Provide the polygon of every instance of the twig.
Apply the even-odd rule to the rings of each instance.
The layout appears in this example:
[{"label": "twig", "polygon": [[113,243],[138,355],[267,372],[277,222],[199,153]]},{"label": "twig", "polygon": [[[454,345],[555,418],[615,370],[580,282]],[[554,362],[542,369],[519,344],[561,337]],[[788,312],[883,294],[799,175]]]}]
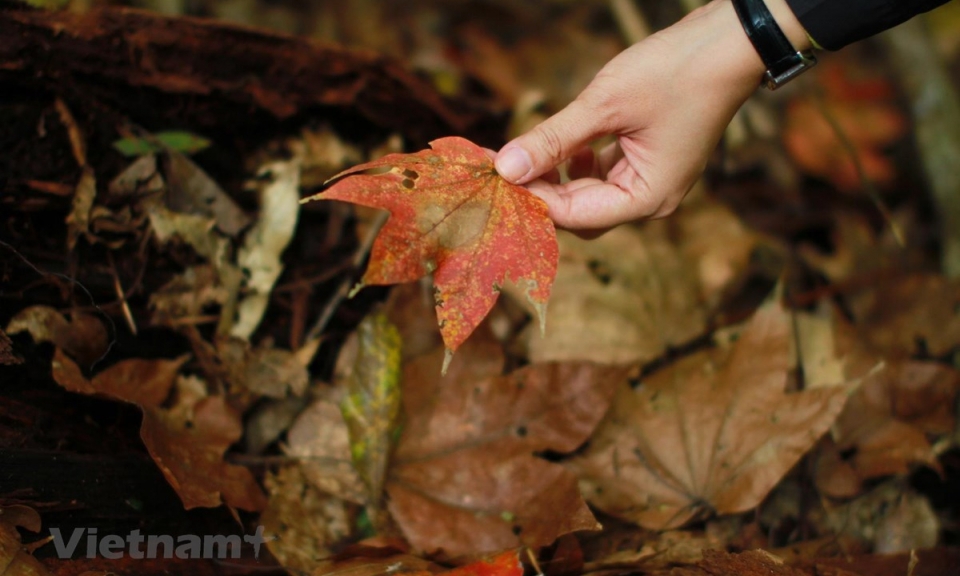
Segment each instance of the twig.
[{"label": "twig", "polygon": [[125,319],[132,334],[136,336],[138,331],[124,291],[119,278],[114,258],[111,251],[107,250],[107,258],[113,280],[114,289],[121,304],[122,311]]},{"label": "twig", "polygon": [[813,96],[816,106],[830,126],[836,136],[853,163],[862,187],[890,228],[899,246],[905,247],[905,242],[903,234],[894,219],[890,210],[880,195],[873,182],[867,175],[858,151],[835,116],[829,109],[822,94],[818,92]]},{"label": "twig", "polygon": [[610,0],[610,8],[622,35],[628,44],[634,44],[648,37],[652,32],[651,27],[643,14],[636,5],[633,0]]},{"label": "twig", "polygon": [[[316,322],[307,334],[305,341],[308,343],[319,338],[339,306],[349,295],[353,281],[353,273],[345,277]],[[389,213],[381,211],[371,226],[365,238],[354,254],[350,269],[355,272],[365,261],[380,230],[389,217]]]}]

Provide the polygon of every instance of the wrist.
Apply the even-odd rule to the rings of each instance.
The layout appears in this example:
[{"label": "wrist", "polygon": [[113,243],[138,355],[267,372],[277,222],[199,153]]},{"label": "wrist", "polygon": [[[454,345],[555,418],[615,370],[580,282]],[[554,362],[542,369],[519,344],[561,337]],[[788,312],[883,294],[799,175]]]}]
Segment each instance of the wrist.
[{"label": "wrist", "polygon": [[788,4],[786,0],[764,0],[764,2],[783,32],[796,50],[801,52],[813,48],[810,37]]}]

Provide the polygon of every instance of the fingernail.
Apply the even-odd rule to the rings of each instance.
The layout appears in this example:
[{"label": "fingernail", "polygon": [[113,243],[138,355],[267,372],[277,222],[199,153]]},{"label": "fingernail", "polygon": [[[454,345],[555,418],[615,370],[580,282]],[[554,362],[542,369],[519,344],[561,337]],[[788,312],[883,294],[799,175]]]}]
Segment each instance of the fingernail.
[{"label": "fingernail", "polygon": [[496,159],[495,164],[497,171],[502,177],[511,182],[516,182],[520,180],[532,170],[532,161],[530,156],[526,151],[518,147],[508,149],[504,154],[502,154]]}]

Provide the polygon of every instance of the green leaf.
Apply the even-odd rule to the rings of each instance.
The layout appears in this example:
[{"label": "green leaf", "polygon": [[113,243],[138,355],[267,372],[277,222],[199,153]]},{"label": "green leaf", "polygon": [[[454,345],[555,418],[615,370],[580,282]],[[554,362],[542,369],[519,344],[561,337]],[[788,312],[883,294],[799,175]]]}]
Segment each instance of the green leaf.
[{"label": "green leaf", "polygon": [[201,136],[184,131],[164,131],[145,138],[124,138],[114,142],[112,147],[125,156],[131,157],[142,156],[169,150],[187,154],[196,153],[210,146],[211,141]]},{"label": "green leaf", "polygon": [[346,394],[341,403],[341,411],[348,427],[352,460],[357,471],[368,491],[369,513],[375,524],[379,515],[385,477],[391,452],[396,442],[400,411],[401,338],[398,330],[383,313],[375,312],[364,319],[357,329],[358,347],[356,357],[346,385]]}]

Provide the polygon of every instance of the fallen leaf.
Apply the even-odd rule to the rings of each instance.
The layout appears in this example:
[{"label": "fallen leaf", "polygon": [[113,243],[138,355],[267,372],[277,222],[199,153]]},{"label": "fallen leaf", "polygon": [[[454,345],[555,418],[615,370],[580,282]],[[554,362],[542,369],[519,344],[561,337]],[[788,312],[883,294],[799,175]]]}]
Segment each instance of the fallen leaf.
[{"label": "fallen leaf", "polygon": [[568,464],[580,478],[581,490],[591,503],[608,513],[656,530],[678,527],[709,510],[724,515],[753,509],[832,424],[846,401],[847,391],[842,386],[786,394],[790,345],[789,316],[777,303],[769,303],[757,311],[729,351],[715,349],[698,352],[650,375],[636,390],[622,385],[602,426],[596,431],[586,452]]},{"label": "fallen leaf", "polygon": [[523,566],[519,559],[519,552],[513,551],[508,551],[500,554],[488,560],[482,560],[458,567],[443,573],[447,576],[522,576],[524,572]]},{"label": "fallen leaf", "polygon": [[10,525],[20,527],[37,534],[41,530],[42,522],[39,513],[33,508],[23,505],[10,505],[8,506],[0,506],[0,522],[4,522]]},{"label": "fallen leaf", "polygon": [[399,431],[400,399],[401,343],[399,332],[382,313],[375,312],[364,319],[357,328],[358,345],[353,368],[344,384],[345,394],[340,405],[349,432],[351,456],[355,467],[367,489],[368,514],[375,527],[379,528],[384,480],[392,450]]},{"label": "fallen leaf", "polygon": [[780,249],[771,239],[764,237],[747,227],[739,217],[727,206],[703,192],[693,196],[689,195],[676,213],[674,225],[679,228],[675,242],[691,268],[695,270],[699,285],[700,299],[707,310],[714,311],[728,298],[734,295],[748,278],[751,267],[759,254],[777,253]]},{"label": "fallen leaf", "polygon": [[596,240],[586,241],[565,232],[559,233],[560,263],[546,319],[552,330],[542,336],[529,329],[521,336],[532,362],[586,360],[604,363],[648,362],[662,355],[668,348],[686,343],[703,334],[706,328],[706,313],[701,303],[696,271],[672,242],[666,222],[650,222],[639,228],[625,226],[616,228]]},{"label": "fallen leaf", "polygon": [[466,349],[483,343],[470,341],[452,361],[448,375],[440,378],[431,367],[443,351],[413,359],[404,369],[403,403],[406,423],[387,482],[389,509],[408,541],[419,551],[442,551],[454,556],[525,546],[536,547],[549,544],[562,534],[600,527],[579,495],[575,477],[563,467],[534,456],[545,449],[568,454],[585,441],[606,410],[616,384],[626,378],[625,369],[584,363],[530,365],[503,377],[492,363],[482,369],[460,358],[486,356]]},{"label": "fallen leaf", "polygon": [[938,362],[898,359],[886,360],[872,349],[857,331],[830,308],[817,315],[797,314],[796,329],[801,343],[799,353],[806,383],[810,387],[833,385],[859,377],[863,379],[834,424],[830,437],[820,446],[814,459],[815,482],[821,492],[834,497],[850,497],[859,493],[865,481],[887,475],[907,473],[913,465],[923,464],[939,470],[937,458],[929,439],[953,432],[955,420],[953,407],[960,389],[960,372]]},{"label": "fallen leaf", "polygon": [[[856,162],[860,164],[868,180],[883,185],[891,183],[896,173],[891,159],[884,153],[884,149],[905,134],[907,127],[906,119],[895,103],[893,90],[889,80],[876,76],[863,78],[850,73],[851,62],[835,61],[821,67],[818,76],[826,94],[819,104],[808,97],[798,98],[788,104],[783,136],[786,149],[804,171],[828,180],[841,190],[860,190],[862,185]],[[838,137],[837,128],[844,134]]]},{"label": "fallen leaf", "polygon": [[123,155],[129,157],[142,156],[170,150],[186,154],[196,153],[209,147],[211,143],[209,139],[184,131],[172,131],[159,132],[143,138],[135,137],[123,138],[113,142],[112,147]]},{"label": "fallen leaf", "polygon": [[208,306],[225,304],[230,296],[219,280],[219,276],[215,268],[207,263],[187,268],[181,273],[174,276],[165,284],[151,293],[149,297],[149,305],[153,312],[151,322],[155,325],[162,325],[186,318],[195,318],[200,316]]},{"label": "fallen leaf", "polygon": [[382,550],[378,548],[371,550],[359,550],[361,554],[345,558],[334,558],[321,563],[310,575],[315,576],[390,576],[397,574],[404,576],[434,576],[442,570],[435,564],[422,558],[390,549]]},{"label": "fallen leaf", "polygon": [[23,309],[11,319],[6,328],[6,332],[11,335],[23,332],[28,332],[36,343],[49,342],[66,352],[87,368],[104,356],[108,349],[109,339],[106,329],[100,319],[96,316],[84,313],[73,313],[69,321],[58,311],[50,307],[37,305]]},{"label": "fallen leaf", "polygon": [[895,278],[874,285],[856,301],[852,311],[857,327],[868,341],[878,349],[899,356],[929,355],[942,358],[960,346],[960,281],[933,274],[915,274]]},{"label": "fallen leaf", "polygon": [[76,365],[58,349],[55,353],[52,363],[52,372],[56,382],[69,391],[89,395],[103,395],[116,399],[135,404],[144,408],[160,406],[168,396],[171,388],[182,366],[190,357],[185,355],[175,359],[130,359],[121,361],[96,374],[93,378],[88,380]]},{"label": "fallen leaf", "polygon": [[228,236],[234,237],[250,224],[250,219],[207,173],[187,157],[175,151],[167,150],[164,156],[164,172],[168,186],[164,205],[170,210],[177,213],[196,215],[213,220],[219,230]]},{"label": "fallen leaf", "polygon": [[292,457],[298,458],[305,477],[318,489],[346,501],[365,505],[367,492],[352,462],[348,430],[337,402],[330,399],[319,399],[301,413],[287,434],[287,444],[283,446],[284,453]]},{"label": "fallen leaf", "polygon": [[[545,203],[523,188],[509,184],[496,174],[492,161],[481,148],[459,137],[434,140],[432,149],[409,155],[392,154],[338,174],[342,179],[325,192],[310,199],[335,199],[387,210],[392,214],[375,242],[362,284],[388,284],[409,282],[432,273],[436,290],[436,310],[446,349],[452,353],[467,339],[493,306],[506,280],[521,285],[540,313],[541,324],[556,269],[558,254],[554,228]],[[385,172],[373,175],[356,173],[377,168],[390,168]]]},{"label": "fallen leaf", "polygon": [[287,397],[280,399],[274,399],[259,403],[245,414],[245,431],[243,436],[246,454],[261,455],[267,448],[281,437],[293,424],[300,413],[307,405],[307,399],[296,397]]},{"label": "fallen leaf", "polygon": [[0,513],[0,576],[46,576],[50,574],[43,565],[30,554],[25,551],[21,543],[20,535],[16,528],[17,524],[6,520]]},{"label": "fallen leaf", "polygon": [[96,179],[92,168],[84,166],[80,178],[77,183],[70,213],[67,217],[65,222],[68,228],[67,239],[67,250],[73,250],[80,236],[89,234],[90,215],[97,192],[96,185]]},{"label": "fallen leaf", "polygon": [[807,572],[784,564],[783,560],[764,550],[749,551],[736,554],[718,550],[704,550],[702,560],[697,563],[695,567],[682,567],[674,569],[669,573],[674,576],[810,576]]},{"label": "fallen leaf", "polygon": [[180,497],[186,509],[201,507],[218,507],[223,503],[243,510],[258,511],[264,508],[266,500],[249,469],[224,462],[223,456],[227,449],[242,436],[241,415],[230,407],[223,396],[213,396],[196,403],[193,420],[185,420],[173,412],[156,408],[144,410],[141,436],[151,456]]},{"label": "fallen leaf", "polygon": [[384,306],[384,312],[393,324],[397,326],[401,336],[402,345],[402,356],[405,361],[432,351],[438,346],[442,345],[442,340],[436,329],[434,306],[434,290],[429,279],[422,279],[417,282],[400,285],[391,288],[389,296]]},{"label": "fallen leaf", "polygon": [[807,516],[813,529],[821,533],[839,535],[850,538],[855,542],[862,544],[868,549],[882,548],[884,553],[892,553],[917,548],[927,548],[936,545],[940,532],[940,521],[926,498],[905,484],[904,479],[898,478],[881,483],[859,497],[837,506],[830,506],[822,511],[816,511]]},{"label": "fallen leaf", "polygon": [[224,503],[247,510],[261,510],[266,502],[252,474],[245,468],[223,462],[223,455],[229,446],[241,438],[242,430],[240,414],[228,406],[223,397],[208,397],[191,404],[190,410],[177,409],[167,410],[161,407],[176,379],[180,368],[187,358],[183,357],[175,360],[157,359],[153,360],[137,359],[124,360],[87,379],[73,361],[57,348],[52,363],[52,375],[55,381],[68,390],[85,394],[100,394],[138,405],[142,411],[141,437],[151,456],[188,509],[200,506],[215,507]]},{"label": "fallen leaf", "polygon": [[263,527],[269,550],[285,569],[298,573],[307,573],[316,568],[332,554],[332,549],[351,535],[352,519],[343,501],[319,490],[305,478],[299,466],[285,466],[277,472],[268,474],[264,482],[269,494],[268,504],[259,521]]},{"label": "fallen leaf", "polygon": [[258,175],[268,180],[260,189],[260,210],[256,222],[246,234],[237,254],[236,265],[244,272],[243,295],[237,305],[236,320],[230,331],[231,336],[248,340],[260,322],[267,307],[274,284],[284,269],[280,258],[292,237],[297,225],[300,204],[299,200],[300,164],[297,160],[267,163],[258,170]]},{"label": "fallen leaf", "polygon": [[289,394],[300,396],[305,392],[309,383],[308,358],[298,352],[265,346],[253,347],[246,341],[230,337],[216,339],[215,346],[218,364],[234,392],[248,391],[258,395],[274,398],[283,398]]}]

